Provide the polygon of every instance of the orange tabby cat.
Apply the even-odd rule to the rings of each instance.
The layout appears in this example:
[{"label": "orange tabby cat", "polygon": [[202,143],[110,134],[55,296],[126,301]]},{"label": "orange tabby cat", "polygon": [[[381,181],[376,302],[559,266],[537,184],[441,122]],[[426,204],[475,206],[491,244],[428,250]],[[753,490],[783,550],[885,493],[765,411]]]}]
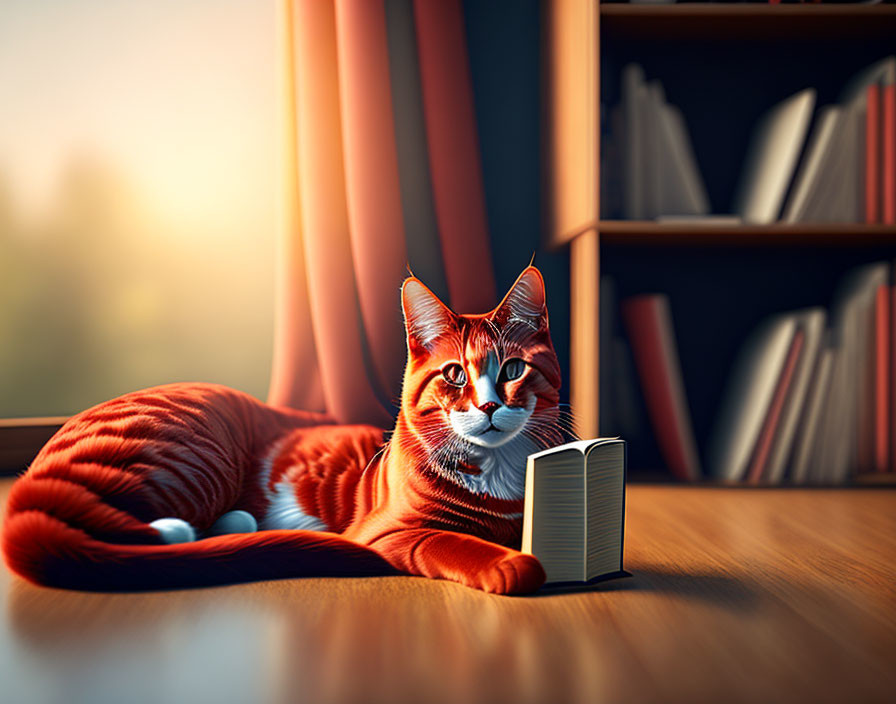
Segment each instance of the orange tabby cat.
[{"label": "orange tabby cat", "polygon": [[10,492],[1,545],[9,568],[33,582],[61,587],[95,589],[146,589],[286,577],[406,573],[450,580],[495,593],[524,593],[539,589],[546,575],[535,557],[519,553],[526,455],[562,441],[558,391],[561,376],[549,333],[542,276],[533,266],[526,269],[497,308],[484,315],[455,315],[415,277],[406,280],[401,291],[409,351],[400,410],[391,438],[383,445],[383,430],[367,426],[338,426],[319,414],[271,408],[240,392],[210,384],[174,384],[128,394],[74,416],[48,443]]}]

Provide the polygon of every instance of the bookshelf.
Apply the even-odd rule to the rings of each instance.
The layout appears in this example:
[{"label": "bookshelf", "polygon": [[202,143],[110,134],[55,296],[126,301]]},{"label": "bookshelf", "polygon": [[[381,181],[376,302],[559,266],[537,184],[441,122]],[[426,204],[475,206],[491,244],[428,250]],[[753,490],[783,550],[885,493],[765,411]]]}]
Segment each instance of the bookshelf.
[{"label": "bookshelf", "polygon": [[[630,281],[627,293],[638,292],[651,278],[639,270],[645,260],[654,260],[645,268],[655,276],[657,292],[683,290],[675,320],[684,366],[697,322],[684,320],[679,331],[678,311],[700,296],[700,284],[725,283],[725,267],[736,267],[741,282],[750,280],[750,265],[762,293],[726,319],[720,335],[726,348],[712,374],[716,384],[747,327],[768,313],[800,305],[826,289],[851,264],[896,257],[896,226],[855,224],[693,225],[600,219],[600,149],[601,105],[618,101],[620,68],[632,60],[643,64],[649,75],[660,78],[688,119],[715,212],[727,212],[753,124],[761,113],[790,93],[808,85],[817,86],[820,104],[832,102],[845,81],[860,68],[893,51],[892,37],[896,35],[896,5],[804,5],[714,4],[636,5],[585,0],[548,0],[545,6],[547,221],[548,242],[554,247],[569,247],[571,262],[571,398],[584,436],[599,434],[598,339],[599,279],[603,270]],[[803,259],[811,262],[806,292],[797,291],[794,283],[766,286],[761,282],[765,256],[773,271],[799,270]],[[658,256],[682,267],[680,276],[664,270]],[[712,393],[698,414],[708,416]],[[726,138],[717,139],[723,123]]]},{"label": "bookshelf", "polygon": [[803,36],[807,35],[817,38],[879,38],[892,37],[896,28],[896,5],[815,4],[780,4],[740,3],[724,4],[702,3],[663,5],[634,5],[626,3],[600,3],[599,12],[603,28],[617,36],[648,38],[718,38],[725,37],[766,38],[770,37],[791,38],[796,27]]},{"label": "bookshelf", "polygon": [[645,244],[688,246],[692,245],[729,247],[750,245],[777,246],[805,245],[839,247],[854,247],[858,245],[883,245],[896,244],[896,226],[884,225],[814,223],[757,225],[744,224],[735,226],[710,224],[697,226],[681,224],[660,224],[648,221],[600,220],[597,226],[603,244],[612,245]]}]

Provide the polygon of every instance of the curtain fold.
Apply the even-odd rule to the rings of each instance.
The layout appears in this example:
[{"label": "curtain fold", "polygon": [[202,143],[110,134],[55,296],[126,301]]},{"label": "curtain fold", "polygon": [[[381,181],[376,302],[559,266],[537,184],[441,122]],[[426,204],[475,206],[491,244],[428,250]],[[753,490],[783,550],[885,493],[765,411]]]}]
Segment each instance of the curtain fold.
[{"label": "curtain fold", "polygon": [[457,311],[468,313],[485,312],[495,304],[496,290],[489,242],[483,185],[462,5],[460,0],[415,0],[414,5],[424,108],[436,209],[451,303]]},{"label": "curtain fold", "polygon": [[406,237],[406,247],[412,271],[444,302],[449,303],[450,299],[442,259],[441,243],[436,218],[429,164],[429,155],[423,105],[416,33],[412,0],[386,0],[385,5],[390,61],[390,72],[401,195]]},{"label": "curtain fold", "polygon": [[317,0],[294,0],[294,11],[297,81],[297,148],[299,168],[299,186],[311,317],[327,411],[342,422],[390,425],[391,418],[374,392],[366,349],[355,281],[346,197],[342,130],[341,125],[335,8],[332,2]]},{"label": "curtain fold", "polygon": [[406,273],[407,261],[392,107],[384,0],[335,0],[342,126],[343,131],[347,202],[354,267],[366,335],[381,391],[378,395],[389,401],[393,395],[391,391],[400,387],[404,364],[405,347],[402,318],[397,302],[398,285]]},{"label": "curtain fold", "polygon": [[296,81],[293,16],[290,0],[278,0],[278,30],[277,45],[279,64],[279,112],[280,150],[278,155],[279,177],[275,297],[274,345],[270,386],[267,400],[269,404],[323,412],[326,407],[315,348],[309,303],[300,208],[296,121]]},{"label": "curtain fold", "polygon": [[460,312],[484,312],[495,304],[495,283],[488,234],[478,142],[461,2],[454,0],[280,0],[284,107],[282,191],[276,333],[270,402],[302,408],[323,408],[339,422],[390,426],[399,394],[406,354],[398,289],[409,267]]}]

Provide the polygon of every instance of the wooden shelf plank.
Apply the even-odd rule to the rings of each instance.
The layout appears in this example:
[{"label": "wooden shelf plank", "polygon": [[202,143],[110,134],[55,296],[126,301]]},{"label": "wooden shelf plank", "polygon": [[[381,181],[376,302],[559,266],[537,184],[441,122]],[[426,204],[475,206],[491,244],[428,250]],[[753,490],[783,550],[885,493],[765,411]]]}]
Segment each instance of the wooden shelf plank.
[{"label": "wooden shelf plank", "polygon": [[651,5],[624,3],[600,3],[600,12],[603,17],[610,16],[655,17],[661,18],[678,17],[762,17],[769,18],[792,17],[808,18],[823,17],[878,17],[896,14],[896,5],[836,4],[786,4],[772,5],[760,3],[684,3]]},{"label": "wooden shelf plank", "polygon": [[839,246],[875,245],[896,245],[896,226],[847,223],[841,224],[820,223],[814,224],[730,225],[703,225],[658,223],[649,221],[635,221],[606,220],[598,222],[598,230],[603,244],[671,245],[718,245],[722,246],[763,245],[816,245]]},{"label": "wooden shelf plank", "polygon": [[795,38],[819,37],[840,38],[878,38],[891,37],[896,27],[896,5],[817,4],[805,5],[773,5],[749,3],[724,4],[702,3],[686,3],[670,5],[635,5],[623,3],[601,3],[600,8],[601,23],[606,32],[627,37],[676,39],[702,37],[707,38],[740,37]]}]

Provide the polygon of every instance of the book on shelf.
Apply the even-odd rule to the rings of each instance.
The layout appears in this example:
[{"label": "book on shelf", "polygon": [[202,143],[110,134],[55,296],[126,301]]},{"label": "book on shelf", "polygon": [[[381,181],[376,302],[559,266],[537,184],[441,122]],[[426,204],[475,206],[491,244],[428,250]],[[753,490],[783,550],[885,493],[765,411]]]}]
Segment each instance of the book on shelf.
[{"label": "book on shelf", "polygon": [[896,398],[893,350],[896,321],[892,312],[894,263],[874,262],[847,272],[834,294],[830,316],[820,307],[771,316],[748,337],[731,372],[714,431],[707,446],[707,466],[712,475],[721,479],[759,483],[807,483],[844,484],[852,475],[893,471],[893,409]]},{"label": "book on shelf", "polygon": [[742,348],[731,372],[715,427],[707,448],[707,463],[710,474],[718,479],[739,481],[747,478],[751,461],[763,430],[763,425],[772,407],[777,387],[798,331],[798,321],[794,315],[777,315],[767,320],[752,333]]},{"label": "book on shelf", "polygon": [[763,480],[769,480],[769,470],[767,466],[772,448],[772,444],[776,437],[784,408],[792,391],[794,374],[799,364],[805,337],[804,331],[797,328],[789,345],[785,359],[778,378],[775,384],[774,391],[745,474],[746,481],[757,483]]},{"label": "book on shelf", "polygon": [[818,111],[782,214],[784,222],[854,222],[896,224],[896,91],[896,56],[889,56],[860,71],[842,89],[837,104],[823,106]]},{"label": "book on shelf", "polygon": [[527,462],[522,541],[522,551],[538,558],[545,570],[548,583],[586,582],[598,579],[624,575],[622,564],[625,502],[626,444],[620,438],[599,438],[572,442],[530,455]]},{"label": "book on shelf", "polygon": [[841,109],[837,106],[824,106],[819,113],[795,178],[793,186],[782,215],[782,222],[795,223],[808,220],[808,209],[810,205],[810,195],[816,193],[831,153],[830,146],[833,140],[837,126],[841,118]]},{"label": "book on shelf", "polygon": [[646,432],[646,412],[639,388],[630,346],[620,329],[616,285],[612,276],[602,275],[600,282],[599,315],[599,384],[600,394],[599,417],[599,430],[602,437],[626,437],[630,449],[644,450],[651,441]]},{"label": "book on shelf", "polygon": [[[792,384],[785,395],[785,404],[779,422],[775,424],[775,433],[767,464],[763,467],[761,476],[762,480],[772,483],[780,483],[785,475],[788,461],[792,455],[800,418],[805,412],[807,406],[812,375],[816,369],[824,338],[827,315],[823,307],[815,307],[795,313],[802,340],[793,374]],[[791,351],[794,347],[795,339],[791,344]]]},{"label": "book on shelf", "polygon": [[750,142],[735,199],[734,212],[749,223],[766,224],[777,220],[804,141],[816,99],[816,92],[812,89],[805,89],[781,102],[766,113],[755,128]]},{"label": "book on shelf", "polygon": [[683,379],[668,297],[654,294],[633,297],[622,302],[621,311],[631,345],[636,368],[641,382],[641,388],[654,434],[666,465],[677,478],[694,481],[700,477],[701,471]]},{"label": "book on shelf", "polygon": [[819,461],[815,452],[818,443],[818,436],[823,411],[826,405],[834,359],[834,348],[823,341],[812,375],[805,404],[801,414],[799,425],[796,433],[790,471],[790,482],[796,484],[804,484],[808,481],[811,469]]},{"label": "book on shelf", "polygon": [[645,134],[643,107],[645,87],[643,70],[638,64],[629,64],[622,72],[622,98],[621,103],[623,131],[619,138],[621,142],[622,170],[622,180],[624,184],[622,208],[625,219],[644,219],[646,212],[643,195],[645,178],[644,167],[646,160],[643,155]]},{"label": "book on shelf", "polygon": [[696,161],[684,117],[679,109],[667,103],[662,85],[658,80],[646,81],[642,66],[630,63],[622,71],[622,93],[619,108],[613,108],[603,141],[607,153],[606,167],[621,174],[618,193],[613,187],[615,179],[602,179],[603,196],[601,200],[604,217],[621,217],[632,220],[641,220],[674,215],[699,216],[708,214],[710,209],[708,198]]},{"label": "book on shelf", "polygon": [[[754,224],[819,222],[896,224],[896,56],[887,56],[866,67],[845,84],[835,104],[816,106],[816,90],[808,86],[767,109],[753,129],[734,196],[732,214],[740,222]],[[621,178],[602,178],[601,217],[670,222],[677,217],[693,219],[686,224],[697,224],[712,211],[682,111],[667,102],[661,82],[647,79],[640,64],[628,64],[622,71],[620,103],[604,126],[602,142],[608,153],[602,164],[602,173],[617,173]]]},{"label": "book on shelf", "polygon": [[828,483],[843,483],[853,474],[870,471],[873,461],[874,431],[874,402],[873,387],[876,382],[874,365],[868,362],[873,359],[874,341],[874,301],[878,286],[888,279],[888,264],[880,262],[859,267],[846,273],[835,292],[831,310],[831,334],[837,353],[831,376],[827,402],[816,449],[817,461],[813,467],[814,473],[810,480]]},{"label": "book on shelf", "polygon": [[[868,223],[894,223],[896,219],[885,217],[885,212],[896,196],[892,183],[894,166],[892,148],[888,148],[896,129],[893,115],[886,115],[885,103],[891,103],[896,79],[896,56],[889,56],[871,65],[852,78],[841,93],[840,102],[855,116],[843,136],[857,156],[858,169],[845,177],[856,176],[860,186],[859,191],[860,199],[856,209],[856,220]],[[843,176],[840,183],[845,185]]]},{"label": "book on shelf", "polygon": [[[602,402],[601,432],[625,434],[639,453],[655,447],[660,457],[674,477],[691,482],[702,477],[701,456],[708,476],[721,480],[759,484],[845,484],[852,476],[896,472],[896,260],[866,264],[847,271],[833,292],[830,308],[819,306],[775,314],[765,319],[746,337],[730,369],[711,431],[695,437],[667,296],[655,294],[626,298],[619,305],[613,282],[603,280],[601,364]],[[628,338],[624,339],[616,330],[617,307]]]}]

